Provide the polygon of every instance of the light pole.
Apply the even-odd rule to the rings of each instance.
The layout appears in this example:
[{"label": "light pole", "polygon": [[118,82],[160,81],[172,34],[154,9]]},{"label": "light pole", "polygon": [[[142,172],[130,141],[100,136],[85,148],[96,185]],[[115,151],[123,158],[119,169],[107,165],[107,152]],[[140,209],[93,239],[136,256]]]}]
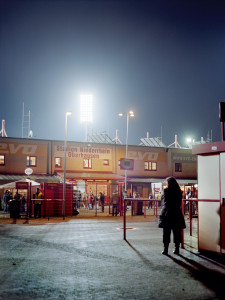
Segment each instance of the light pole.
[{"label": "light pole", "polygon": [[[120,117],[125,116],[126,116],[127,120],[127,124],[126,137],[126,154],[125,159],[129,158],[128,157],[128,135],[129,123],[129,119],[130,117],[134,117],[134,113],[132,110],[127,113],[119,113],[119,115]],[[125,190],[127,193],[127,169],[125,169]]]},{"label": "light pole", "polygon": [[64,150],[64,173],[63,190],[63,204],[62,208],[63,220],[65,219],[65,192],[66,188],[65,190],[66,176],[66,153],[67,137],[67,117],[73,113],[70,112],[66,112],[65,115],[65,133]]}]

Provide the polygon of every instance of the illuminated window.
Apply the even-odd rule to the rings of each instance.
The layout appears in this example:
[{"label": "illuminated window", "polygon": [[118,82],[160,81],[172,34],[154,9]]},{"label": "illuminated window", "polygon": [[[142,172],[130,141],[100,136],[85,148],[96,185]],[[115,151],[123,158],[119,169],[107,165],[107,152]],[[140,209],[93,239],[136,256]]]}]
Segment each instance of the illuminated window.
[{"label": "illuminated window", "polygon": [[27,156],[27,166],[33,166],[31,167],[37,166],[37,157],[33,156]]},{"label": "illuminated window", "polygon": [[104,159],[103,164],[105,165],[109,165],[109,160],[108,159]]},{"label": "illuminated window", "polygon": [[155,162],[148,161],[144,162],[144,170],[149,171],[156,171],[157,169],[157,163]]},{"label": "illuminated window", "polygon": [[5,165],[5,155],[0,155],[0,165],[3,165],[1,166]]},{"label": "illuminated window", "polygon": [[120,166],[120,160],[118,160],[118,166]]},{"label": "illuminated window", "polygon": [[175,172],[182,172],[182,163],[175,163]]},{"label": "illuminated window", "polygon": [[84,159],[83,162],[83,166],[84,168],[88,168],[91,169],[92,167],[92,160],[90,159]]},{"label": "illuminated window", "polygon": [[62,158],[58,157],[56,157],[55,160],[55,167],[62,167]]}]

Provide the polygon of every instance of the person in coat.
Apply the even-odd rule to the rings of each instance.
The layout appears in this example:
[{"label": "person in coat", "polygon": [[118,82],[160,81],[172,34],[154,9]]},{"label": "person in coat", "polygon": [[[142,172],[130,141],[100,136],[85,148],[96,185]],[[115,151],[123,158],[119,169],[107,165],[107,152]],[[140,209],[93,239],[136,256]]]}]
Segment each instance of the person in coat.
[{"label": "person in coat", "polygon": [[37,190],[35,194],[33,194],[33,196],[34,202],[33,200],[34,208],[34,218],[36,218],[38,214],[38,219],[39,218],[41,218],[41,213],[42,199],[41,201],[42,197],[42,193],[41,193],[39,188],[37,188]]},{"label": "person in coat", "polygon": [[163,237],[164,249],[161,254],[167,255],[170,241],[171,231],[173,231],[173,236],[175,245],[175,249],[172,253],[179,255],[179,250],[180,244],[182,240],[181,230],[186,228],[184,217],[181,209],[182,197],[182,192],[179,185],[174,177],[168,177],[167,179],[168,187],[164,191],[164,204],[161,213],[159,217],[159,227],[163,229]]},{"label": "person in coat", "polygon": [[102,214],[104,211],[104,209],[105,197],[104,193],[100,192],[100,198],[101,208]]}]

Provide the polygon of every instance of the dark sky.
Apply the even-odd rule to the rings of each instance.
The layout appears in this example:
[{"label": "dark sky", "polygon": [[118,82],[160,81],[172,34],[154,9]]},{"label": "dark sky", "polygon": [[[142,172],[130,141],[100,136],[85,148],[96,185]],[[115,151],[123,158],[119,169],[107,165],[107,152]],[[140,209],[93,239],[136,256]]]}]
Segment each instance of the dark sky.
[{"label": "dark sky", "polygon": [[174,141],[174,135],[177,134],[179,143],[185,146],[185,139],[190,136],[197,140],[207,137],[209,131],[214,141],[220,140],[219,101],[225,101],[225,1],[189,0],[172,1],[168,0],[129,1],[105,0],[16,0],[0,0],[0,95],[1,99],[0,120],[5,119],[7,135],[11,137],[22,137],[22,102],[25,106],[25,113],[31,112],[31,128],[36,138],[64,140],[65,111],[72,110],[72,116],[68,117],[68,140],[85,141],[85,129],[79,118],[79,95],[83,93],[92,93],[94,97],[94,120],[92,126],[94,133],[106,132],[113,139],[118,128],[120,138],[125,144],[126,120],[118,118],[118,113],[134,110],[136,117],[129,122],[129,144],[139,144],[139,139],[149,132],[151,137],[162,136],[164,142],[167,146]]}]

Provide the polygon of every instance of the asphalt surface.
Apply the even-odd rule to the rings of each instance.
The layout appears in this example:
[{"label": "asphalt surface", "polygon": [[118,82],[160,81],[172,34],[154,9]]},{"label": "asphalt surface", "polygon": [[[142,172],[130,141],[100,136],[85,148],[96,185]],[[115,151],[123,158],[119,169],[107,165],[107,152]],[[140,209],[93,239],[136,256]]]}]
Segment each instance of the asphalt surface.
[{"label": "asphalt surface", "polygon": [[185,249],[181,249],[181,255],[177,256],[172,253],[174,245],[170,243],[169,256],[161,255],[162,247],[162,229],[158,229],[156,220],[143,220],[137,223],[138,219],[130,218],[127,224],[127,240],[123,241],[123,223],[121,217],[96,218],[86,219],[72,218],[64,220],[60,219],[31,220],[26,226],[21,219],[15,225],[6,217],[0,219],[0,299],[24,300],[41,299],[94,299],[98,300],[107,299],[196,299],[225,299],[225,265],[202,255],[191,245]]}]

